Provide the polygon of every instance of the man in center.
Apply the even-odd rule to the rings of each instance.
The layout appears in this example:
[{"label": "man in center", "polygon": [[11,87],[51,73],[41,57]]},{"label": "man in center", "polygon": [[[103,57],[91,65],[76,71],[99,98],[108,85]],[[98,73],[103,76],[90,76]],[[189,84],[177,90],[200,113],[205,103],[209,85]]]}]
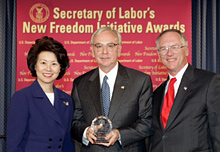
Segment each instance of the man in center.
[{"label": "man in center", "polygon": [[[91,45],[92,55],[96,60],[98,64],[98,68],[94,69],[75,79],[73,83],[72,96],[75,108],[74,110],[72,126],[72,135],[74,139],[82,143],[81,152],[102,152],[107,151],[116,152],[120,151],[133,152],[145,152],[146,148],[145,143],[145,138],[147,138],[153,134],[152,121],[152,82],[150,76],[139,71],[125,67],[118,62],[118,57],[120,57],[122,46],[121,47],[122,41],[121,36],[119,32],[108,27],[102,27],[93,34],[91,40]],[[110,142],[107,143],[94,143],[97,139],[91,126],[92,120],[99,116],[106,116],[112,121],[112,131],[104,138]],[[107,104],[102,94],[104,89],[103,85],[107,86],[109,92]]]}]

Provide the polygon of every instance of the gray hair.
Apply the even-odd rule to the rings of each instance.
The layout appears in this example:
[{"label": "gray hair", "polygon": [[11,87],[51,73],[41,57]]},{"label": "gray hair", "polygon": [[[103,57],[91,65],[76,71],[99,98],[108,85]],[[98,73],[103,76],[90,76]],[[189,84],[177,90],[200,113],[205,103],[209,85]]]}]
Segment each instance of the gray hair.
[{"label": "gray hair", "polygon": [[93,44],[93,41],[96,36],[105,31],[109,31],[113,33],[117,36],[119,43],[119,45],[122,44],[122,40],[121,35],[118,31],[113,29],[109,27],[102,27],[100,28],[94,32],[91,38],[91,44]]},{"label": "gray hair", "polygon": [[157,49],[159,49],[159,42],[162,35],[168,32],[175,32],[179,34],[181,38],[182,42],[184,46],[188,46],[188,42],[186,37],[183,33],[178,30],[174,29],[169,29],[164,31],[157,37],[156,46],[157,44]]}]

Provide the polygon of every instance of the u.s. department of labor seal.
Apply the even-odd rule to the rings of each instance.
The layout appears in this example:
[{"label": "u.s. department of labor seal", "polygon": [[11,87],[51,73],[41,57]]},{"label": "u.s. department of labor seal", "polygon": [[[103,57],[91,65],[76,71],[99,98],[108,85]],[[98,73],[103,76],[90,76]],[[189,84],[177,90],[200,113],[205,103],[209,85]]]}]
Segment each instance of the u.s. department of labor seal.
[{"label": "u.s. department of labor seal", "polygon": [[33,5],[30,10],[29,13],[30,17],[34,22],[38,23],[42,23],[46,21],[48,19],[50,12],[47,6],[41,3],[36,3],[38,4]]}]

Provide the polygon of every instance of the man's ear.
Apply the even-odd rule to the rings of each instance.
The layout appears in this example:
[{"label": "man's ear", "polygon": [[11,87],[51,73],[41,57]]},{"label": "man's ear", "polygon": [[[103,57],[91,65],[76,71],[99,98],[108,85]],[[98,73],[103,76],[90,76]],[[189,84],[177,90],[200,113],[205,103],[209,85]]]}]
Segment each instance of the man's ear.
[{"label": "man's ear", "polygon": [[157,54],[160,61],[162,62],[161,59],[159,52],[157,50]]},{"label": "man's ear", "polygon": [[91,45],[90,49],[92,52],[92,57],[95,58],[93,47]]},{"label": "man's ear", "polygon": [[185,48],[185,54],[188,58],[189,53],[189,49],[187,45]]},{"label": "man's ear", "polygon": [[122,56],[121,55],[122,46],[120,45],[119,44],[117,50],[118,48],[118,57]]}]

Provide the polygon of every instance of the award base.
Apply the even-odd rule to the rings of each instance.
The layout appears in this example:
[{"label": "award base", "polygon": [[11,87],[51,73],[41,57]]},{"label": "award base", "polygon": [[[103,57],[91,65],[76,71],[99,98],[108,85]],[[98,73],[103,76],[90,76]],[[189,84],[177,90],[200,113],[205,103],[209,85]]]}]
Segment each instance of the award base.
[{"label": "award base", "polygon": [[98,137],[96,141],[94,142],[97,143],[109,143],[109,141],[104,138],[106,137]]}]

